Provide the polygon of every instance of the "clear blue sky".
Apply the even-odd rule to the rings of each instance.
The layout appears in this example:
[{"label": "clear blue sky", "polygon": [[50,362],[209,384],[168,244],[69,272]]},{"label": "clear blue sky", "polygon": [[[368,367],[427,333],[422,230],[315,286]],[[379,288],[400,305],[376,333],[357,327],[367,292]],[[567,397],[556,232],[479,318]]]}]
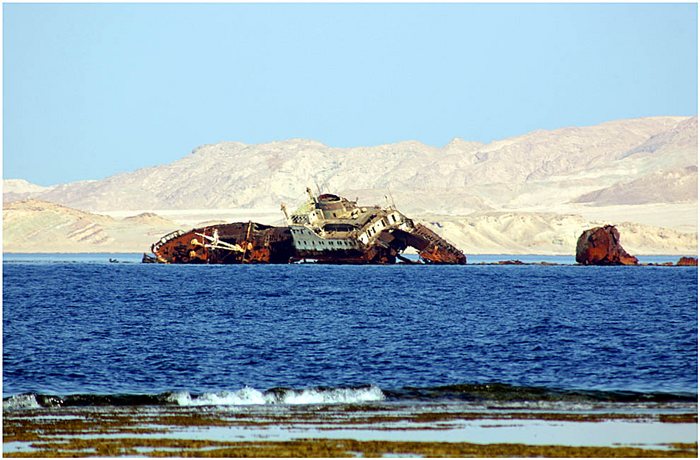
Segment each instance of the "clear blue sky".
[{"label": "clear blue sky", "polygon": [[296,137],[314,139],[331,146],[344,147],[414,140],[441,147],[455,137],[486,142],[532,131],[644,116],[697,114],[697,4],[135,4],[4,4],[4,102],[3,177],[25,179],[42,185],[97,178],[180,159],[199,145],[224,141],[259,143]]}]

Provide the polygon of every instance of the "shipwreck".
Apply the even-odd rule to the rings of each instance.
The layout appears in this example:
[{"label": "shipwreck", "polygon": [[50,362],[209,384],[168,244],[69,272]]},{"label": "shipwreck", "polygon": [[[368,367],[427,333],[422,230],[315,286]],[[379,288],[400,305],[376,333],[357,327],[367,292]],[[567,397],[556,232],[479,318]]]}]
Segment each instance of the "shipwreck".
[{"label": "shipwreck", "polygon": [[[392,264],[397,262],[443,264],[466,264],[466,257],[463,252],[425,226],[408,218],[392,205],[385,208],[378,206],[363,206],[334,194],[324,193],[316,196],[307,188],[308,200],[292,214],[288,214],[285,205],[281,207],[287,225],[278,227],[252,222],[240,222],[196,228],[186,232],[181,230],[167,234],[151,246],[152,256],[144,254],[143,262],[181,264],[279,264],[305,262],[336,264]],[[406,258],[402,253],[409,247],[418,251],[418,261]]]}]

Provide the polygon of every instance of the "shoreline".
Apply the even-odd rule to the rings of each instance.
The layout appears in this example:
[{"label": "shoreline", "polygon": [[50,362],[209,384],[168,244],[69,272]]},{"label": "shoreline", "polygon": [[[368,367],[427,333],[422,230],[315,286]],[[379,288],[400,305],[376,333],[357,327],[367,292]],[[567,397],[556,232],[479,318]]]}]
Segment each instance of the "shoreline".
[{"label": "shoreline", "polygon": [[112,456],[282,457],[331,457],[354,456],[378,457],[383,455],[444,457],[448,456],[507,457],[515,456],[580,457],[697,457],[697,404],[674,405],[609,405],[561,410],[505,407],[494,407],[478,410],[472,406],[456,403],[411,404],[371,403],[366,404],[211,406],[161,407],[155,406],[133,407],[98,406],[75,408],[28,409],[4,411],[3,433],[4,437],[3,453],[5,457]]},{"label": "shoreline", "polygon": [[[2,252],[3,255],[50,255],[54,254],[61,255],[107,255],[111,254],[140,255],[145,252],[149,252],[149,248],[139,251],[21,251],[15,250]],[[575,254],[569,253],[529,253],[511,252],[507,253],[499,252],[475,252],[473,253],[464,253],[469,257],[494,257],[499,256],[510,257],[514,256],[523,257],[575,257]],[[692,254],[683,252],[673,253],[655,253],[634,253],[638,257],[677,257],[688,256],[697,257],[700,253]]]},{"label": "shoreline", "polygon": [[[473,266],[531,266],[554,267],[686,267],[697,267],[697,263],[685,264],[670,261],[664,262],[641,262],[637,264],[598,264],[562,263],[542,261],[538,262],[525,262],[517,260],[507,260],[492,262],[468,262],[462,265],[454,264],[447,264],[409,263],[399,262],[391,264],[342,264],[311,262],[306,262],[302,261],[293,263],[269,264],[270,263],[256,264],[181,264],[159,263],[149,263],[145,265],[175,265],[180,266],[184,265],[209,266],[221,266],[225,265],[234,266],[258,265],[267,266],[287,266],[302,265],[325,266],[361,266],[366,267],[375,266],[460,266],[464,267]],[[112,264],[144,264],[144,262],[136,260],[113,260],[110,258],[107,260],[86,260],[82,261],[68,260],[44,260],[40,259],[36,260],[29,259],[21,260],[7,260],[3,259],[3,262],[16,263],[49,262],[57,263],[66,262],[76,263],[81,262]],[[106,253],[105,256],[114,255],[119,255],[116,253]],[[96,256],[99,254],[92,254]]]}]

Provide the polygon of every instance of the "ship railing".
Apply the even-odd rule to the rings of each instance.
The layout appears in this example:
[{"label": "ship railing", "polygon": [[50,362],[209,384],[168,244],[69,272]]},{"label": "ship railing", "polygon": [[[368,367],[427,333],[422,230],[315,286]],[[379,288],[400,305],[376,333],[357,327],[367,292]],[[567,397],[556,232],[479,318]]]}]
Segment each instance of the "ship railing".
[{"label": "ship railing", "polygon": [[292,215],[291,217],[291,221],[296,224],[306,224],[310,223],[309,219],[307,215]]},{"label": "ship railing", "polygon": [[182,230],[177,230],[172,232],[165,235],[152,246],[152,250],[155,252],[157,250],[165,244],[170,241],[185,234],[186,233]]}]

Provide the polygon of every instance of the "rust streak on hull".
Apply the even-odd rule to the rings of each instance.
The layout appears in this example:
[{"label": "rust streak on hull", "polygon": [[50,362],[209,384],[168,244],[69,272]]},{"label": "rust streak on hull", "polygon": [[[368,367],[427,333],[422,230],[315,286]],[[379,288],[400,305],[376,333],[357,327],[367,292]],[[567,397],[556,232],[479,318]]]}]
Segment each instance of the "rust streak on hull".
[{"label": "rust streak on hull", "polygon": [[259,224],[253,222],[239,223],[228,224],[205,227],[167,235],[153,245],[151,249],[157,261],[164,263],[178,263],[195,264],[199,263],[216,264],[271,263],[288,263],[293,254],[291,235],[287,227],[276,227]]}]

